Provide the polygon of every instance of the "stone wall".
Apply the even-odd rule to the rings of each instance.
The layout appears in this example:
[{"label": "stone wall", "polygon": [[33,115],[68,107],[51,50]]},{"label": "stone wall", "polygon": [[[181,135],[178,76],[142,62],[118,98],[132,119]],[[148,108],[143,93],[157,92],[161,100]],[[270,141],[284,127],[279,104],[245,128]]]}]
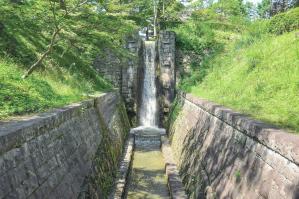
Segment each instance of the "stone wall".
[{"label": "stone wall", "polygon": [[161,117],[162,117],[163,119],[165,114],[166,116],[169,111],[170,106],[175,96],[175,83],[176,79],[175,70],[175,33],[171,31],[161,31],[159,35],[158,45],[159,57],[159,83],[160,109],[163,114]]},{"label": "stone wall", "polygon": [[114,86],[119,88],[121,84],[121,67],[122,63],[118,56],[112,50],[108,48],[106,48],[102,53],[97,55],[97,56],[93,62],[93,65],[96,71],[100,74],[106,79],[112,83],[113,85]]},{"label": "stone wall", "polygon": [[143,56],[142,48],[142,44],[141,40],[138,35],[136,35],[129,38],[128,37],[126,48],[132,53],[134,57],[130,58],[127,65],[122,67],[121,86],[121,93],[125,101],[128,113],[132,120],[133,119],[136,123],[137,119],[136,117],[137,113],[137,109],[140,95],[139,89],[140,91],[140,77],[142,76]]},{"label": "stone wall", "polygon": [[0,198],[19,198],[77,198],[80,194],[80,198],[92,197],[93,198],[101,198],[107,195],[115,174],[114,168],[117,168],[118,158],[121,153],[124,140],[129,130],[128,119],[120,97],[117,93],[109,93],[100,95],[94,99],[75,104],[46,113],[14,121],[0,123]]},{"label": "stone wall", "polygon": [[93,66],[97,72],[101,74],[105,78],[111,82],[116,88],[119,88],[121,94],[125,102],[128,113],[131,119],[136,120],[138,97],[138,88],[139,75],[142,65],[142,47],[141,40],[138,34],[136,33],[127,38],[124,48],[128,50],[130,54],[126,60],[122,60],[110,49],[106,49],[100,54],[96,58],[93,63]]},{"label": "stone wall", "polygon": [[[132,124],[138,124],[137,118],[138,110],[140,104],[142,88],[144,67],[143,56],[143,42],[137,33],[127,38],[125,47],[131,53],[131,57],[126,61],[121,61],[110,49],[105,49],[103,54],[99,55],[94,61],[93,65],[96,70],[107,79],[112,82],[115,87],[119,88],[125,102],[127,111]],[[159,99],[160,113],[160,120],[163,125],[163,120],[168,113],[170,105],[174,99],[176,78],[175,71],[175,33],[171,31],[161,31],[159,35],[157,51],[159,61],[157,72],[157,83]]]},{"label": "stone wall", "polygon": [[201,198],[205,197],[210,198],[253,199],[257,198],[282,199],[299,199],[299,136],[294,134],[290,134],[282,130],[252,119],[228,109],[205,100],[200,99],[187,94],[179,93],[172,109],[169,125],[169,134],[174,155],[178,164],[182,179],[190,198]]}]

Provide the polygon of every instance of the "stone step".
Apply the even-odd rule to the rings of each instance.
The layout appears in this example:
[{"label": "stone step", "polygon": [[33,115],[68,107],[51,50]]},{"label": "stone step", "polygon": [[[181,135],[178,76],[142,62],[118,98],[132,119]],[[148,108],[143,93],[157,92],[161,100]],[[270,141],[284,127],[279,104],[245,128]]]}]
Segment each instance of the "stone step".
[{"label": "stone step", "polygon": [[158,149],[161,147],[161,135],[164,135],[165,133],[165,129],[155,128],[157,127],[151,127],[141,126],[133,129],[131,129],[130,133],[134,135],[135,139],[135,147],[138,149],[145,149],[149,150]]}]

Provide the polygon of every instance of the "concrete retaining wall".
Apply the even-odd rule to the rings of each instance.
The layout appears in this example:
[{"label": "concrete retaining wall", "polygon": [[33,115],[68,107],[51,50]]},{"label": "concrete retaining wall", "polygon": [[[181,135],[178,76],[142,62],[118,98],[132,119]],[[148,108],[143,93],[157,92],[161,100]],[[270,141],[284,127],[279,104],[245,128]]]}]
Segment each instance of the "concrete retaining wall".
[{"label": "concrete retaining wall", "polygon": [[299,136],[288,133],[259,121],[253,120],[245,116],[211,102],[180,93],[172,110],[170,121],[169,134],[174,155],[179,167],[180,174],[183,180],[184,185],[190,198],[198,197],[217,198],[225,198],[254,199],[256,198],[299,199]]},{"label": "concrete retaining wall", "polygon": [[[128,119],[122,102],[119,95],[115,93],[108,93],[97,97],[94,99],[71,105],[51,112],[22,119],[17,121],[5,122],[0,123],[0,198],[77,198],[80,194],[80,198],[92,197],[93,198],[100,198],[108,194],[115,171],[118,165],[118,158],[122,151],[122,146],[126,135],[129,131]],[[103,153],[102,149],[106,149]]]}]

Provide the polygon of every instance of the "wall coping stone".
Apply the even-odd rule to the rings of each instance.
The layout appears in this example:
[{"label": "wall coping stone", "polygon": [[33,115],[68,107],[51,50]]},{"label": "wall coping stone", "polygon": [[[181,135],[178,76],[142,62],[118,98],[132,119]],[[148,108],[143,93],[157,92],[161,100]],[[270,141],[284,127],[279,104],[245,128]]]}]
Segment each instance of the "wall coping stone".
[{"label": "wall coping stone", "polygon": [[119,167],[118,173],[118,177],[116,180],[116,182],[112,192],[109,198],[110,199],[120,199],[124,198],[125,194],[125,191],[129,174],[131,168],[133,152],[134,148],[134,136],[131,132],[129,135],[129,139],[127,141],[125,145],[124,153],[121,161]]},{"label": "wall coping stone", "polygon": [[261,144],[273,151],[277,153],[291,162],[299,166],[299,136],[294,134],[289,133],[272,125],[256,120],[252,119],[247,116],[243,114],[204,99],[196,97],[190,94],[187,94],[181,91],[177,91],[177,95],[183,98],[205,111],[221,120],[247,136],[252,138]]},{"label": "wall coping stone", "polygon": [[183,183],[178,171],[177,166],[174,160],[170,144],[169,145],[169,140],[166,135],[162,135],[161,138],[162,143],[161,150],[164,158],[165,164],[165,172],[167,176],[167,180],[169,192],[172,199],[186,199],[188,198],[185,192]]},{"label": "wall coping stone", "polygon": [[73,117],[73,116],[81,114],[85,110],[95,106],[95,102],[101,99],[117,93],[118,92],[112,91],[114,92],[102,93],[94,96],[90,99],[85,100],[81,102],[75,103],[59,108],[52,109],[52,110],[47,112],[41,113],[31,116],[26,116],[14,119],[7,121],[0,121],[0,154],[4,153],[14,148],[16,148],[23,143],[28,141],[32,139],[38,135],[41,135],[46,132],[57,127],[62,123]]}]

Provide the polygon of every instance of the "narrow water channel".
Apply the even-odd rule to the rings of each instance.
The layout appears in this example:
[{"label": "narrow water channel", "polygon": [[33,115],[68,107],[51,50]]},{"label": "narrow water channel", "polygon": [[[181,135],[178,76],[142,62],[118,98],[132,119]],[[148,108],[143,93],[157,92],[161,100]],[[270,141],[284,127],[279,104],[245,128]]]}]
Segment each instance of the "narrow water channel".
[{"label": "narrow water channel", "polygon": [[159,147],[155,149],[146,149],[148,150],[140,149],[135,149],[133,162],[131,174],[130,179],[128,186],[128,193],[127,198],[132,199],[146,199],[144,198],[160,199],[169,198],[168,196],[167,181],[164,168],[164,162],[162,154]]},{"label": "narrow water channel", "polygon": [[156,89],[155,75],[156,67],[155,59],[156,60],[156,41],[145,41],[144,56],[144,80],[142,92],[142,99],[139,119],[141,127],[138,127],[135,133],[135,143],[132,167],[127,186],[126,198],[131,199],[165,199],[169,198],[169,194],[167,184],[167,178],[165,172],[165,166],[163,156],[161,150],[161,137],[160,132],[157,127],[158,125],[158,117]]}]

